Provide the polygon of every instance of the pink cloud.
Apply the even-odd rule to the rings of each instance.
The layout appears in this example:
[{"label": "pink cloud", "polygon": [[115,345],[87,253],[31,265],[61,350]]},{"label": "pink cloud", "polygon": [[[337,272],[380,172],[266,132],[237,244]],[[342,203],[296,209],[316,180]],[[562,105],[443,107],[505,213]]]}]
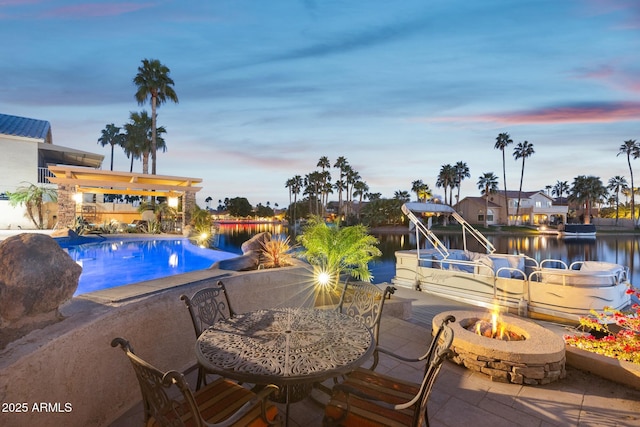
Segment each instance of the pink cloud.
[{"label": "pink cloud", "polygon": [[608,103],[570,106],[546,108],[514,113],[480,115],[461,117],[448,117],[419,120],[431,122],[459,122],[463,121],[490,122],[513,125],[524,124],[546,124],[569,123],[605,123],[640,120],[640,103],[632,102],[623,102],[621,103]]},{"label": "pink cloud", "polygon": [[137,11],[155,6],[153,3],[109,3],[107,4],[80,4],[54,9],[47,12],[43,15],[44,17],[75,18],[102,17],[105,16],[115,16]]}]

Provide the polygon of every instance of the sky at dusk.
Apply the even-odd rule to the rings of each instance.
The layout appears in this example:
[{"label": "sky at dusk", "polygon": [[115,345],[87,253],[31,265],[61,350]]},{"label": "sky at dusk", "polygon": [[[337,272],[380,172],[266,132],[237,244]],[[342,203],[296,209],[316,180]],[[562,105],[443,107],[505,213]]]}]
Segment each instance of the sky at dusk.
[{"label": "sky at dusk", "polygon": [[[511,155],[517,142],[532,142],[535,153],[526,160],[523,190],[537,190],[582,175],[597,175],[604,183],[617,174],[630,178],[625,156],[616,156],[624,140],[640,138],[640,0],[481,0],[365,0],[224,0],[159,0],[119,2],[68,0],[0,0],[1,55],[0,113],[50,121],[55,144],[106,155],[102,169],[109,169],[110,150],[96,142],[106,124],[124,125],[132,112],[150,111],[150,105],[138,106],[132,81],[143,58],[158,59],[169,68],[180,103],[167,103],[158,108],[158,124],[166,128],[167,153],[158,153],[157,174],[203,178],[203,188],[197,195],[200,206],[208,195],[215,200],[239,196],[255,203],[288,205],[287,179],[314,171],[319,158],[344,156],[372,191],[391,198],[396,190],[411,190],[411,182],[420,179],[441,195],[434,182],[442,165],[464,161],[472,176],[462,183],[461,196],[478,196],[477,179],[485,172],[494,172],[502,180],[502,155],[494,146],[497,134],[508,131],[515,143],[507,150],[507,189],[518,190],[521,162]],[[129,159],[116,147],[114,170],[129,171]],[[135,162],[134,171],[141,172],[141,162]]]}]

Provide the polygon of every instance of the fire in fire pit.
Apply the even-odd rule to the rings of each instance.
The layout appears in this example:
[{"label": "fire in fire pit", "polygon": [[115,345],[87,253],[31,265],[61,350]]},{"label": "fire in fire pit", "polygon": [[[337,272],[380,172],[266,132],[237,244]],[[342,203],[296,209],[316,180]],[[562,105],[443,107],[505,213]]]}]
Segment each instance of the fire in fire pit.
[{"label": "fire in fire pit", "polygon": [[468,330],[484,337],[507,341],[516,341],[525,340],[524,336],[510,329],[508,324],[504,323],[500,318],[497,312],[491,312],[491,320],[485,319],[478,319],[469,326],[463,326]]}]

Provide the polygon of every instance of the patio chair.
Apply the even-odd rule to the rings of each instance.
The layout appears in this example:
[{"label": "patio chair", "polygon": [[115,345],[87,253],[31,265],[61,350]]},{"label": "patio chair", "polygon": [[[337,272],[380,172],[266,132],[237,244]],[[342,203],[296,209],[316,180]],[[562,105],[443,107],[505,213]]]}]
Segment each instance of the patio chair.
[{"label": "patio chair", "polygon": [[380,351],[404,362],[425,362],[423,378],[421,384],[416,384],[360,368],[346,376],[346,381],[334,386],[331,401],[326,405],[323,426],[407,426],[416,427],[428,424],[427,403],[436,378],[443,362],[451,353],[450,347],[453,341],[453,331],[447,324],[456,320],[453,316],[447,316],[433,338],[427,352],[417,359],[406,358],[381,348]]},{"label": "patio chair", "polygon": [[231,426],[257,426],[280,425],[281,423],[277,408],[267,400],[267,396],[279,389],[274,385],[268,385],[257,394],[237,384],[221,378],[194,393],[190,389],[183,375],[176,371],[162,372],[136,355],[128,341],[122,338],[114,338],[111,343],[112,347],[120,346],[131,362],[141,389],[145,418],[145,426],[193,426],[197,427],[212,426],[224,427]]},{"label": "patio chair", "polygon": [[344,286],[338,306],[338,310],[343,313],[362,321],[371,331],[375,341],[376,349],[373,355],[373,364],[369,369],[374,370],[378,363],[379,357],[377,348],[379,337],[380,322],[383,310],[385,300],[389,298],[396,290],[393,286],[388,286],[383,289],[373,284],[366,282],[355,282],[349,283],[348,278]]},{"label": "patio chair", "polygon": [[[226,289],[222,281],[218,281],[216,286],[204,288],[198,291],[190,298],[184,294],[179,298],[184,301],[189,310],[195,333],[197,339],[205,329],[211,326],[220,319],[227,319],[235,315],[230,303]],[[196,387],[198,391],[202,385],[206,383],[206,376],[207,372],[200,366],[198,366],[198,377]]]}]

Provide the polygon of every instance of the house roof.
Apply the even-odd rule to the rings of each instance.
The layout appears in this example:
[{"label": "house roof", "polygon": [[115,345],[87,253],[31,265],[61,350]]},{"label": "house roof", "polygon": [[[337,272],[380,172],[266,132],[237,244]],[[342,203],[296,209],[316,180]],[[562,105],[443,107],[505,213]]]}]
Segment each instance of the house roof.
[{"label": "house roof", "polygon": [[[465,201],[470,203],[474,203],[484,205],[485,203],[485,198],[483,197],[470,197],[468,196],[463,199],[460,203],[461,203]],[[487,205],[491,208],[499,208],[502,206],[490,200],[489,200]]]},{"label": "house roof", "polygon": [[48,121],[22,117],[4,114],[0,114],[0,134],[36,139],[47,140],[50,132],[51,127]]}]

